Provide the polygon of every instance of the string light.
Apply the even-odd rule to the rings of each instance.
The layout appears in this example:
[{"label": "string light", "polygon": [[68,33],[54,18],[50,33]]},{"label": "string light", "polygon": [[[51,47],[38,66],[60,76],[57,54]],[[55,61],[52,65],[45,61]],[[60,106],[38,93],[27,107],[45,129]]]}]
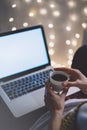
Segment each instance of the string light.
[{"label": "string light", "polygon": [[68,60],[68,65],[70,65],[71,67],[72,61],[70,60]]},{"label": "string light", "polygon": [[61,64],[57,64],[56,62],[52,60],[51,63],[51,64],[54,68],[57,67],[55,68],[60,67],[65,67],[65,65]]},{"label": "string light", "polygon": [[53,67],[57,67],[55,68],[60,67],[64,67],[66,66],[61,64],[57,64]]},{"label": "string light", "polygon": [[48,37],[53,40],[54,38],[55,40],[55,35],[52,34]]},{"label": "string light", "polygon": [[55,4],[50,4],[50,7],[53,8],[55,7]]},{"label": "string light", "polygon": [[84,14],[87,15],[87,8],[86,6],[83,10]]},{"label": "string light", "polygon": [[12,4],[12,8],[16,8],[17,5],[16,4]]},{"label": "string light", "polygon": [[18,29],[16,27],[11,27],[13,28],[10,30],[14,31]]},{"label": "string light", "polygon": [[82,26],[85,30],[87,27],[87,23],[82,23]]},{"label": "string light", "polygon": [[41,8],[43,9],[40,9],[40,14],[45,15],[47,14],[47,10],[45,8]]},{"label": "string light", "polygon": [[[75,14],[77,13],[69,14],[67,12],[67,16],[69,19],[67,20],[70,20],[71,23],[67,22],[68,23],[70,24],[67,24],[66,23],[66,19],[64,19],[64,16],[66,12],[63,12],[65,10],[61,10],[63,11],[61,12],[57,6],[58,2],[57,0],[56,4],[54,1],[49,2],[51,1],[46,1],[46,2],[42,0],[38,0],[34,1],[35,2],[33,5],[33,2],[32,0],[23,0],[26,2],[28,2],[26,3],[32,2],[32,3],[28,4],[29,7],[30,5],[30,9],[31,9],[29,13],[28,12],[29,17],[32,17],[30,18],[31,20],[33,16],[34,18],[35,20],[36,18],[35,22],[36,22],[38,18],[39,19],[38,22],[40,24],[45,25],[45,23],[48,30],[46,31],[50,31],[49,36],[48,36],[50,43],[49,41],[48,45],[50,49],[49,48],[49,53],[51,56],[55,54],[55,50],[54,46],[55,46],[56,35],[53,35],[57,33],[52,30],[53,29],[55,29],[56,32],[58,28],[60,32],[60,27],[59,27],[60,25],[57,27],[57,23],[59,24],[60,21],[65,20],[63,23],[63,25],[62,23],[60,24],[64,27],[65,31],[69,31],[67,32],[65,32],[66,34],[67,35],[63,38],[65,38],[72,33],[73,34],[75,34],[74,36],[74,39],[71,38],[71,36],[70,36],[70,40],[65,39],[64,41],[65,41],[66,47],[65,49],[67,49],[67,45],[69,47],[73,47],[75,49],[74,47],[76,47],[78,43],[78,39],[81,37],[79,33],[76,33],[72,30],[74,30],[73,23],[75,26],[75,20],[77,24],[78,20],[78,18],[80,19],[79,15]],[[73,0],[67,0],[67,4],[69,9],[68,9],[65,11],[69,10],[70,12],[70,8],[72,8],[76,7],[77,1]],[[73,53],[74,53],[73,49],[69,49],[68,51],[69,55],[68,60],[68,65],[71,65],[72,61]],[[83,14],[81,11],[80,15],[84,14],[85,17],[87,14],[87,7],[83,8]],[[87,28],[87,24],[84,19],[83,21],[84,21],[81,26],[82,26],[84,30],[85,29]],[[60,63],[61,64],[57,64],[54,60],[53,62],[54,66],[60,66],[58,67],[65,66]],[[23,27],[27,27],[29,24],[25,21],[22,25]],[[13,8],[19,7],[17,3],[15,5],[15,3],[10,6]],[[45,16],[45,14],[47,19],[48,16],[49,24],[46,20],[42,20],[45,19],[45,18],[41,16],[41,15]],[[10,19],[9,17],[9,22],[13,22],[14,20],[14,19],[12,16]],[[12,27],[12,31],[15,31],[17,28],[16,27]],[[56,21],[59,16],[61,16],[59,20],[58,18],[58,22]],[[73,9],[71,9],[71,13],[74,12]],[[37,24],[32,22],[32,25],[35,24],[33,25]],[[22,7],[21,4],[20,2],[20,7]],[[60,2],[59,4],[58,6],[60,6]],[[35,17],[34,16],[36,16],[37,13],[37,17]],[[76,28],[77,30],[78,32],[78,28]],[[46,5],[46,6],[44,5],[45,3]],[[52,18],[52,19],[50,18],[51,16]],[[69,32],[71,33],[69,34],[69,33]],[[59,38],[58,40],[60,40]],[[42,4],[39,4],[40,3]],[[51,23],[52,22],[54,23]],[[67,25],[69,26],[66,26]],[[73,31],[71,32],[70,31]],[[54,34],[51,34],[52,33]]]},{"label": "string light", "polygon": [[68,50],[69,54],[73,54],[73,49],[70,49]]},{"label": "string light", "polygon": [[28,25],[27,21],[26,23],[25,21],[23,24],[24,27],[27,27]]},{"label": "string light", "polygon": [[74,40],[72,40],[72,44],[73,46],[77,46],[77,42],[74,38]]},{"label": "string light", "polygon": [[54,42],[50,42],[49,45],[49,47],[54,47]]},{"label": "string light", "polygon": [[30,0],[25,0],[26,3],[27,1],[27,3],[32,1]]},{"label": "string light", "polygon": [[73,55],[69,55],[68,59],[69,57],[69,60],[71,60],[73,59]]},{"label": "string light", "polygon": [[68,60],[67,62],[69,66],[70,68],[72,63],[73,57],[73,50],[71,49],[68,50],[69,53]]},{"label": "string light", "polygon": [[13,22],[14,20],[14,18],[12,16],[10,19],[9,17],[9,22]]},{"label": "string light", "polygon": [[52,60],[51,63],[51,64],[54,68],[56,64],[55,61]]},{"label": "string light", "polygon": [[66,26],[66,29],[67,31],[71,31],[71,27],[70,26]]},{"label": "string light", "polygon": [[41,0],[37,0],[38,3],[41,3],[43,1]]},{"label": "string light", "polygon": [[72,1],[68,1],[67,3],[70,8],[72,8],[76,6],[76,3],[75,2],[71,0]]},{"label": "string light", "polygon": [[54,49],[49,49],[49,53],[50,55],[54,55]]},{"label": "string light", "polygon": [[55,26],[51,23],[49,24],[48,25],[49,28],[53,28]]},{"label": "string light", "polygon": [[72,14],[71,16],[70,14],[70,18],[72,21],[76,21],[77,19],[77,15],[76,14]]},{"label": "string light", "polygon": [[80,34],[76,33],[75,36],[77,39],[80,38]]},{"label": "string light", "polygon": [[34,17],[36,15],[37,11],[35,8],[33,9],[31,9],[28,15],[30,16],[28,17]]},{"label": "string light", "polygon": [[31,17],[33,17],[35,14],[32,12],[30,12],[29,15]]},{"label": "string light", "polygon": [[57,17],[60,16],[60,12],[57,10],[55,11],[53,11],[53,16]]},{"label": "string light", "polygon": [[70,40],[66,40],[66,45],[70,45],[71,44]]}]

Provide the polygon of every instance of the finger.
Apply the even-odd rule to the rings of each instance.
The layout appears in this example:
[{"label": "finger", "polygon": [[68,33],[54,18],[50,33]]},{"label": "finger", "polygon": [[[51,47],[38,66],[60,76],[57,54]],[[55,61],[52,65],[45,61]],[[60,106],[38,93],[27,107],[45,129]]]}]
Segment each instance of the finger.
[{"label": "finger", "polygon": [[45,97],[44,95],[44,101],[47,108],[50,108],[48,107],[52,104],[52,100],[51,96],[46,95]]},{"label": "finger", "polygon": [[72,86],[76,86],[77,84],[77,82],[75,81],[72,82],[66,81],[64,83],[63,81],[63,85],[64,87],[68,87],[68,88]]},{"label": "finger", "polygon": [[67,88],[64,88],[62,94],[60,95],[63,100],[65,100],[65,98],[69,88],[65,87]]},{"label": "finger", "polygon": [[64,82],[63,85],[65,87],[69,87],[67,88],[71,87],[75,87],[75,86],[80,88],[81,90],[82,86],[83,86],[81,81],[79,80],[75,80],[77,81],[69,82]]},{"label": "finger", "polygon": [[53,96],[56,94],[54,92],[51,88],[50,81],[49,79],[46,83],[46,85],[47,93]]}]

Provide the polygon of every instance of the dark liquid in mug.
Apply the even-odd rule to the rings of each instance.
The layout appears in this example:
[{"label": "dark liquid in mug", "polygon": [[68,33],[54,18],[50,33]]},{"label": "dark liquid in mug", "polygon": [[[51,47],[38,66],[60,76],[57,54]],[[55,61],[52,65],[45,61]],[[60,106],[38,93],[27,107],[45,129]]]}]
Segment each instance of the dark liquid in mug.
[{"label": "dark liquid in mug", "polygon": [[61,74],[56,74],[52,76],[53,79],[57,81],[63,81],[67,80],[67,77],[65,75]]}]

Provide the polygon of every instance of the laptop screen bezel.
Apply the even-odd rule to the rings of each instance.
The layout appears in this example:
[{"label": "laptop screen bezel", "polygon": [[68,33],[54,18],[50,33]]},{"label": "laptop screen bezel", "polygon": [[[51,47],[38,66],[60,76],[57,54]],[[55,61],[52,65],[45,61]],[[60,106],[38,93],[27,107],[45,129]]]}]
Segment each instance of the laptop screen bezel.
[{"label": "laptop screen bezel", "polygon": [[47,53],[48,63],[34,68],[28,70],[18,73],[12,75],[2,78],[0,78],[0,81],[6,81],[14,79],[19,77],[25,75],[29,74],[42,69],[46,67],[51,65],[50,58],[48,51],[48,48],[45,34],[44,27],[41,25],[36,25],[38,26],[29,27],[21,29],[18,30],[5,32],[0,34],[0,38],[1,37],[14,34],[27,31],[38,29],[41,29],[42,33],[45,46]]}]

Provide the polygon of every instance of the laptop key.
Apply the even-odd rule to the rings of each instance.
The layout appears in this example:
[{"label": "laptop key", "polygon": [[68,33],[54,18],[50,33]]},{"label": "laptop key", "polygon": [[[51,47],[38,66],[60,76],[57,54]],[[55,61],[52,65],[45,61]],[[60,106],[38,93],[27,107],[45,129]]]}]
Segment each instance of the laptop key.
[{"label": "laptop key", "polygon": [[32,91],[40,88],[45,86],[45,84],[49,77],[50,70],[48,71],[49,70],[42,72],[41,72],[34,75],[23,78],[9,83],[2,85],[3,90],[4,90],[10,99],[12,100],[23,95]]}]

